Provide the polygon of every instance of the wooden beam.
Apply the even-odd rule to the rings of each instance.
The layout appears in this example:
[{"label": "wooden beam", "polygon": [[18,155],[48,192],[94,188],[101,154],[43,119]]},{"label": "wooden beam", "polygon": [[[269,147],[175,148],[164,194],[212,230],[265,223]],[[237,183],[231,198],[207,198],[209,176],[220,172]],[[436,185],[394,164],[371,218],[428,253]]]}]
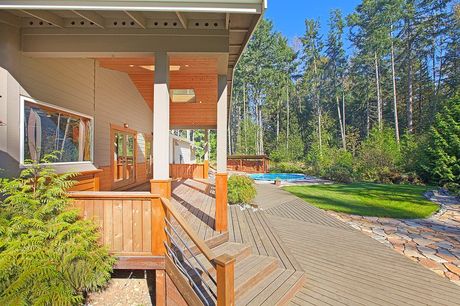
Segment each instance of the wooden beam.
[{"label": "wooden beam", "polygon": [[142,28],[145,29],[146,27],[146,22],[144,16],[139,12],[129,11],[125,11],[126,14],[138,25]]},{"label": "wooden beam", "polygon": [[234,29],[229,29],[230,32],[237,33],[248,33],[249,31],[248,29],[244,28],[232,28]]},{"label": "wooden beam", "polygon": [[225,27],[228,31],[229,28],[230,20],[230,13],[226,13],[225,26]]},{"label": "wooden beam", "polygon": [[184,15],[179,12],[176,12],[176,14],[178,18],[184,29],[187,29],[187,19]]},{"label": "wooden beam", "polygon": [[5,11],[0,11],[0,23],[4,23],[15,27],[19,27],[21,26],[21,22],[20,17],[17,16],[12,14]]},{"label": "wooden beam", "polygon": [[164,256],[117,256],[118,260],[114,266],[114,269],[124,269],[129,270],[133,269],[144,270],[150,270],[165,269],[165,260]]},{"label": "wooden beam", "polygon": [[57,27],[62,28],[64,27],[64,19],[52,13],[46,11],[32,10],[20,10],[23,12],[31,16],[53,25]]},{"label": "wooden beam", "polygon": [[103,17],[96,13],[91,11],[81,11],[73,10],[72,12],[86,20],[93,23],[99,27],[103,29],[105,25],[105,21]]}]

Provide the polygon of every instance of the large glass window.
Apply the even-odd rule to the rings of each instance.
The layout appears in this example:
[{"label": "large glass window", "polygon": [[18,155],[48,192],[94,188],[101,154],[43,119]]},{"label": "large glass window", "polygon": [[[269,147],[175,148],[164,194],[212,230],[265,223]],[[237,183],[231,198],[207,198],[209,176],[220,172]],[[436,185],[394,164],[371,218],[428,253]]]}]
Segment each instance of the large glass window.
[{"label": "large glass window", "polygon": [[59,153],[57,162],[65,163],[74,162],[89,162],[92,158],[92,119],[88,117],[70,111],[47,105],[30,100],[23,99],[23,120],[22,159],[25,164],[31,160],[40,161],[47,154],[58,151]]}]

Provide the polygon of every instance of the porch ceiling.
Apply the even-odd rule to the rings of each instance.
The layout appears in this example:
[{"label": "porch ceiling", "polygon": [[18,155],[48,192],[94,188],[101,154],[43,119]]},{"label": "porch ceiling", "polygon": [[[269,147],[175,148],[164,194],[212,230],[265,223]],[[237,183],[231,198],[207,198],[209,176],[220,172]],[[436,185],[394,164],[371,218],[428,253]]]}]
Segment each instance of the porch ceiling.
[{"label": "porch ceiling", "polygon": [[[30,56],[53,57],[90,57],[94,58],[119,57],[144,57],[159,51],[190,53],[203,53],[226,54],[225,72],[220,74],[226,74],[229,86],[228,95],[231,96],[233,71],[249,39],[265,9],[267,0],[171,0],[167,1],[153,0],[115,0],[111,1],[101,0],[86,1],[52,0],[4,1],[0,0],[0,22],[21,29],[22,52]],[[150,93],[142,93],[148,104]],[[142,87],[141,80],[135,82],[137,86]]]},{"label": "porch ceiling", "polygon": [[[172,129],[177,128],[215,128],[217,123],[217,78],[219,67],[219,56],[198,56],[170,55],[170,89],[194,89],[196,97],[196,102],[190,103],[170,103],[170,124]],[[149,107],[153,110],[154,78],[155,61],[154,57],[144,58],[101,58],[97,59],[101,68],[119,71],[128,74],[128,75]]]}]

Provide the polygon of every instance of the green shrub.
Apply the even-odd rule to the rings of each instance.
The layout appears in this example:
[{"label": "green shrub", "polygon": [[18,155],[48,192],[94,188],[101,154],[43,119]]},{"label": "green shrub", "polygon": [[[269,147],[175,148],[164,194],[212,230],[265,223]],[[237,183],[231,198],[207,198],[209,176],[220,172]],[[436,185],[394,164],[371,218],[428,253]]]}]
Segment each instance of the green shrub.
[{"label": "green shrub", "polygon": [[[109,255],[107,250],[98,243],[99,236],[97,227],[93,222],[82,220],[76,210],[70,208],[71,202],[66,196],[66,192],[73,184],[72,179],[76,174],[57,175],[51,168],[41,166],[35,163],[21,172],[17,179],[1,179],[0,184],[1,201],[0,198],[0,305],[82,305],[86,292],[96,290],[105,284],[110,278],[114,259]],[[49,162],[52,156],[47,156],[43,162]]]},{"label": "green shrub", "polygon": [[401,154],[398,145],[395,140],[394,134],[394,130],[389,128],[385,128],[381,130],[377,129],[372,130],[369,137],[362,143],[357,155],[356,170],[359,179],[364,181],[379,182],[391,182],[392,177],[401,175],[399,167],[401,159]]},{"label": "green shrub", "polygon": [[346,151],[342,149],[337,149],[332,155],[331,162],[327,168],[323,169],[324,174],[323,177],[338,182],[349,183],[353,182],[354,173],[353,162],[353,157],[351,153]]},{"label": "green shrub", "polygon": [[275,163],[270,166],[270,172],[273,173],[305,173],[305,170],[300,164],[287,162],[281,162],[279,163]]},{"label": "green shrub", "polygon": [[240,175],[231,175],[228,181],[228,202],[231,204],[250,204],[256,195],[256,190],[254,186],[254,183],[252,179],[246,176]]}]

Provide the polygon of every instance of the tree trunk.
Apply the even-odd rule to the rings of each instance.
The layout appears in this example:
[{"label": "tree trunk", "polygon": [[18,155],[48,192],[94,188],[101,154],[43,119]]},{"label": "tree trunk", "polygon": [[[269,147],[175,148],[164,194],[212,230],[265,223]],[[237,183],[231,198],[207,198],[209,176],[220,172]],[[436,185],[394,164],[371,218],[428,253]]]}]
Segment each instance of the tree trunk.
[{"label": "tree trunk", "polygon": [[259,113],[259,130],[258,128],[259,134],[259,155],[263,155],[264,153],[264,148],[263,131],[263,124],[262,111],[262,107],[260,104],[258,109]]},{"label": "tree trunk", "polygon": [[408,131],[409,133],[413,133],[413,76],[412,65],[411,60],[409,60],[408,67],[408,92],[407,113],[407,125]]},{"label": "tree trunk", "polygon": [[341,136],[343,149],[346,150],[345,136],[344,131],[344,127],[343,125],[341,113],[339,99],[338,95],[336,95],[336,100],[338,116],[338,119],[340,127]]},{"label": "tree trunk", "polygon": [[346,115],[345,108],[346,110],[345,103],[345,95],[343,89],[342,91],[342,116],[343,124],[342,122],[343,128],[343,132],[344,130],[343,136],[344,148],[346,151]]},{"label": "tree trunk", "polygon": [[248,154],[247,132],[247,121],[246,102],[246,84],[247,83],[243,82],[243,120],[244,138],[244,148],[245,154]]},{"label": "tree trunk", "polygon": [[399,130],[398,110],[397,107],[397,96],[396,79],[395,64],[394,45],[392,32],[393,30],[393,26],[391,26],[390,36],[391,40],[391,63],[392,71],[393,93],[393,103],[394,115],[395,133],[396,141],[398,145],[400,141]]},{"label": "tree trunk", "polygon": [[319,149],[319,153],[321,157],[322,155],[322,120],[321,116],[322,116],[321,112],[321,108],[318,108],[318,133]]},{"label": "tree trunk", "polygon": [[258,155],[259,153],[260,148],[259,135],[260,135],[259,130],[259,107],[256,101],[255,112],[256,127],[255,132],[255,154]]},{"label": "tree trunk", "polygon": [[369,107],[370,107],[369,99],[367,99],[366,110],[366,134],[368,138],[370,134],[370,111]]},{"label": "tree trunk", "polygon": [[289,84],[287,80],[286,89],[286,100],[287,114],[286,133],[286,149],[289,149],[289,138],[290,120],[290,112],[289,93]]},{"label": "tree trunk", "polygon": [[411,27],[409,19],[407,19],[406,22],[408,28],[407,31],[407,67],[408,93],[407,110],[406,108],[407,118],[407,128],[409,133],[413,133],[413,83],[412,50],[412,42]]},{"label": "tree trunk", "polygon": [[280,99],[277,99],[277,110],[276,108],[277,113],[276,118],[277,116],[276,133],[276,140],[277,146],[279,142],[280,126]]},{"label": "tree trunk", "polygon": [[377,109],[378,125],[380,131],[382,128],[382,104],[380,87],[380,83],[379,70],[377,53],[375,51],[374,55],[375,59],[375,71],[376,79],[377,99]]}]

